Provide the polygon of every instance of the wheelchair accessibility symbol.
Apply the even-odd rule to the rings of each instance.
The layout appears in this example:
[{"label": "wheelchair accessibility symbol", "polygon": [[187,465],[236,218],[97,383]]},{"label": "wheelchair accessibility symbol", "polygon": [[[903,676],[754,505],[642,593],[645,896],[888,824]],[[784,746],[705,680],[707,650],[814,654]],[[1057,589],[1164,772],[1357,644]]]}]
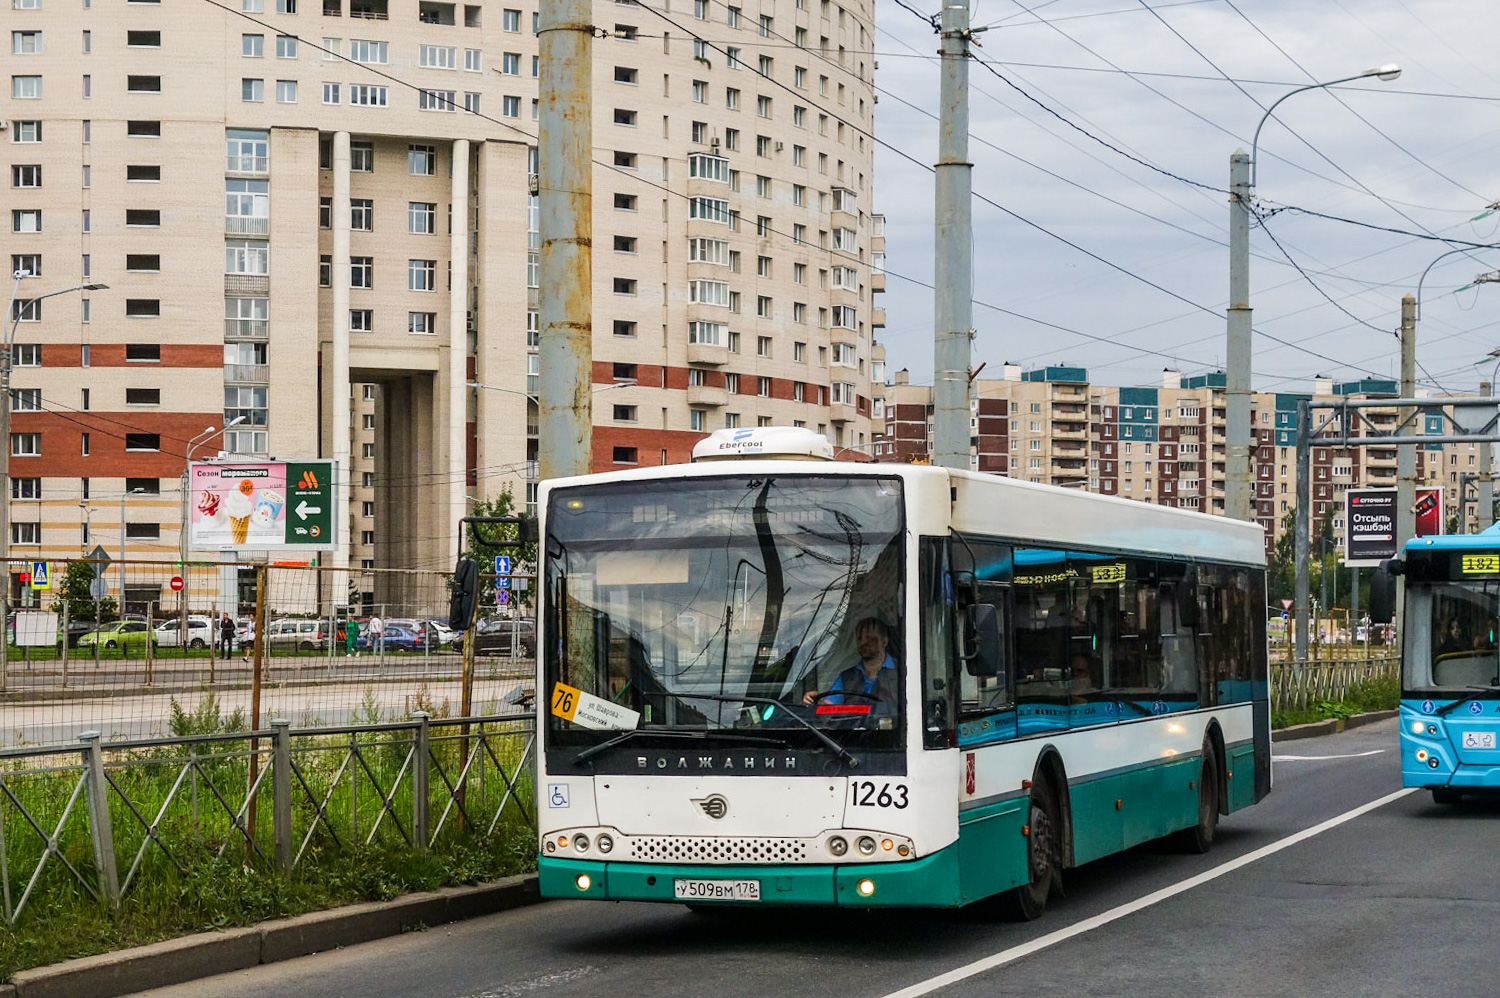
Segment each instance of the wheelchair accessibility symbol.
[{"label": "wheelchair accessibility symbol", "polygon": [[568,784],[549,784],[548,789],[548,806],[552,809],[569,808]]}]

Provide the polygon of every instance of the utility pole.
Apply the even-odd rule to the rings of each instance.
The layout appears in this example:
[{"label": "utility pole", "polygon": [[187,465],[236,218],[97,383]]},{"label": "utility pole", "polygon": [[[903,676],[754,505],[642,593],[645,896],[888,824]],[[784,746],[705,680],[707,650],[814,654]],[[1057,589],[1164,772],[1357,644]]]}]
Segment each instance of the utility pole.
[{"label": "utility pole", "polygon": [[592,3],[588,0],[551,0],[540,5],[538,26],[540,61],[539,156],[540,304],[539,441],[540,477],[544,479],[589,473],[592,444],[592,270],[591,266],[592,158]]},{"label": "utility pole", "polygon": [[[1398,558],[1415,532],[1415,514],[1413,510],[1415,499],[1416,453],[1413,446],[1402,446],[1397,451],[1396,548]],[[1404,295],[1401,301],[1400,353],[1401,397],[1411,399],[1415,393],[1416,299],[1411,295]],[[1395,620],[1404,622],[1405,576],[1397,576]],[[1398,413],[1398,425],[1405,425],[1417,417],[1413,407],[1402,407]]]},{"label": "utility pole", "polygon": [[1226,357],[1226,396],[1225,513],[1228,518],[1245,521],[1252,520],[1251,425],[1252,313],[1249,301],[1249,252],[1248,248],[1249,204],[1251,195],[1250,158],[1242,149],[1231,155],[1230,238],[1230,298],[1227,316]]},{"label": "utility pole", "polygon": [[1296,449],[1296,473],[1297,489],[1294,536],[1295,587],[1294,592],[1294,661],[1306,661],[1308,654],[1308,637],[1310,529],[1311,486],[1310,482],[1311,418],[1310,402],[1305,399],[1298,401]]},{"label": "utility pole", "polygon": [[972,248],[971,181],[972,165],[968,161],[968,61],[971,38],[969,0],[944,0],[939,28],[941,68],[939,154],[935,174],[935,294],[934,463],[947,469],[970,469],[970,352],[972,333]]},{"label": "utility pole", "polygon": [[[1481,532],[1487,529],[1493,524],[1494,484],[1492,476],[1492,444],[1487,441],[1479,444],[1477,494],[1476,532]],[[1485,380],[1480,383],[1480,397],[1491,397],[1492,387],[1491,381]]]}]

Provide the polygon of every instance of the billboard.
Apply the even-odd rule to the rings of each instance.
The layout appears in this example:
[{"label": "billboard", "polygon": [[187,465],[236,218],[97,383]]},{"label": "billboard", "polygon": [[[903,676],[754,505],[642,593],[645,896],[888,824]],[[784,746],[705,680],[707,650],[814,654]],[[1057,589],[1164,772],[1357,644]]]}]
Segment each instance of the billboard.
[{"label": "billboard", "polygon": [[1415,492],[1415,537],[1440,535],[1444,533],[1446,523],[1443,490],[1439,487],[1416,487]]},{"label": "billboard", "polygon": [[1350,489],[1346,492],[1345,541],[1345,564],[1352,567],[1377,565],[1396,556],[1396,490],[1392,488],[1378,489]]},{"label": "billboard", "polygon": [[332,550],[335,546],[335,464],[330,460],[246,463],[203,462],[190,465],[189,544],[192,550]]}]

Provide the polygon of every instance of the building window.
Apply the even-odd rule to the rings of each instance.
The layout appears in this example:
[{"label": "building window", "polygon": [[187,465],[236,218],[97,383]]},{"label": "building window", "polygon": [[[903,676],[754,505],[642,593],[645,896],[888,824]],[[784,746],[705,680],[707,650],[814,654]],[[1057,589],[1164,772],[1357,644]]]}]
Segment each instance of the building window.
[{"label": "building window", "polygon": [[436,204],[428,202],[409,202],[409,231],[414,234],[435,234],[435,224]]},{"label": "building window", "polygon": [[226,240],[226,274],[245,274],[264,275],[269,273],[268,259],[269,255],[268,244],[263,241],[241,240]]},{"label": "building window", "polygon": [[11,524],[11,543],[19,545],[41,544],[40,524],[35,522],[20,522]]},{"label": "building window", "polygon": [[464,54],[464,70],[471,72],[482,72],[482,50],[478,49],[465,49]]},{"label": "building window", "polygon": [[373,257],[363,256],[351,256],[350,261],[350,281],[351,287],[368,289],[373,287]]},{"label": "building window", "polygon": [[382,65],[388,62],[388,43],[384,41],[357,39],[350,39],[348,57],[352,62]]},{"label": "building window", "polygon": [[410,145],[408,152],[408,164],[409,174],[413,176],[434,176],[436,172],[436,147],[429,145]]},{"label": "building window", "polygon": [[248,102],[262,102],[264,98],[264,81],[260,79],[244,78],[242,82],[242,100]]},{"label": "building window", "polygon": [[612,452],[612,460],[614,464],[634,465],[638,463],[638,452],[636,447],[629,447],[615,446]]},{"label": "building window", "polygon": [[350,332],[373,332],[373,309],[351,309],[349,313]]},{"label": "building window", "polygon": [[692,321],[689,324],[689,343],[716,346],[722,345],[724,341],[724,323]]},{"label": "building window", "polygon": [[289,104],[297,102],[297,80],[277,80],[276,85],[276,102]]},{"label": "building window", "polygon": [[373,199],[351,198],[350,205],[350,229],[357,231],[373,231]]},{"label": "building window", "polygon": [[437,330],[437,314],[432,312],[408,312],[408,332],[412,334],[435,334]]},{"label": "building window", "polygon": [[388,87],[380,86],[357,84],[349,84],[349,105],[384,107],[388,105]]},{"label": "building window", "polygon": [[16,209],[12,211],[13,231],[19,233],[34,233],[42,231],[42,213],[40,209]]},{"label": "building window", "polygon": [[338,105],[340,102],[340,84],[332,82],[324,82],[322,85],[322,102],[326,105]]},{"label": "building window", "polygon": [[456,91],[446,91],[421,89],[418,94],[419,100],[419,110],[432,110],[448,112],[453,112],[457,110]]},{"label": "building window", "polygon": [[[297,37],[285,35],[278,35],[276,39],[276,54],[279,59],[297,59]],[[157,34],[159,46],[159,31]]]},{"label": "building window", "polygon": [[408,266],[409,282],[409,290],[416,291],[435,291],[435,260],[425,260],[411,259]]},{"label": "building window", "polygon": [[367,142],[350,142],[350,166],[351,172],[365,172],[370,173],[374,172],[374,154],[373,143]]},{"label": "building window", "polygon": [[153,433],[125,433],[125,451],[130,452],[155,452],[160,450],[160,435]]},{"label": "building window", "polygon": [[428,45],[419,45],[419,66],[426,68],[446,69],[451,70],[456,68],[456,56],[457,52],[456,47]]}]

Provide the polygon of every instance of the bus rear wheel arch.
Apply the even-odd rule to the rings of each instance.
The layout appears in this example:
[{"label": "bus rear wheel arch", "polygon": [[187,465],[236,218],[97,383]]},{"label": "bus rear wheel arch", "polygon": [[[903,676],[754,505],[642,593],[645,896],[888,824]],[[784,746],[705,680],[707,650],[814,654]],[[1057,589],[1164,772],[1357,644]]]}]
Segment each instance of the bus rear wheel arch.
[{"label": "bus rear wheel arch", "polygon": [[1197,795],[1196,823],[1176,835],[1176,842],[1184,851],[1193,854],[1205,854],[1211,849],[1216,838],[1218,819],[1226,804],[1224,774],[1218,729],[1212,726],[1204,736],[1198,778],[1195,784]]},{"label": "bus rear wheel arch", "polygon": [[999,895],[997,900],[1000,913],[1012,921],[1031,921],[1041,916],[1053,891],[1061,888],[1061,873],[1066,853],[1067,827],[1057,781],[1040,764],[1032,783],[1026,826],[1028,881]]}]

